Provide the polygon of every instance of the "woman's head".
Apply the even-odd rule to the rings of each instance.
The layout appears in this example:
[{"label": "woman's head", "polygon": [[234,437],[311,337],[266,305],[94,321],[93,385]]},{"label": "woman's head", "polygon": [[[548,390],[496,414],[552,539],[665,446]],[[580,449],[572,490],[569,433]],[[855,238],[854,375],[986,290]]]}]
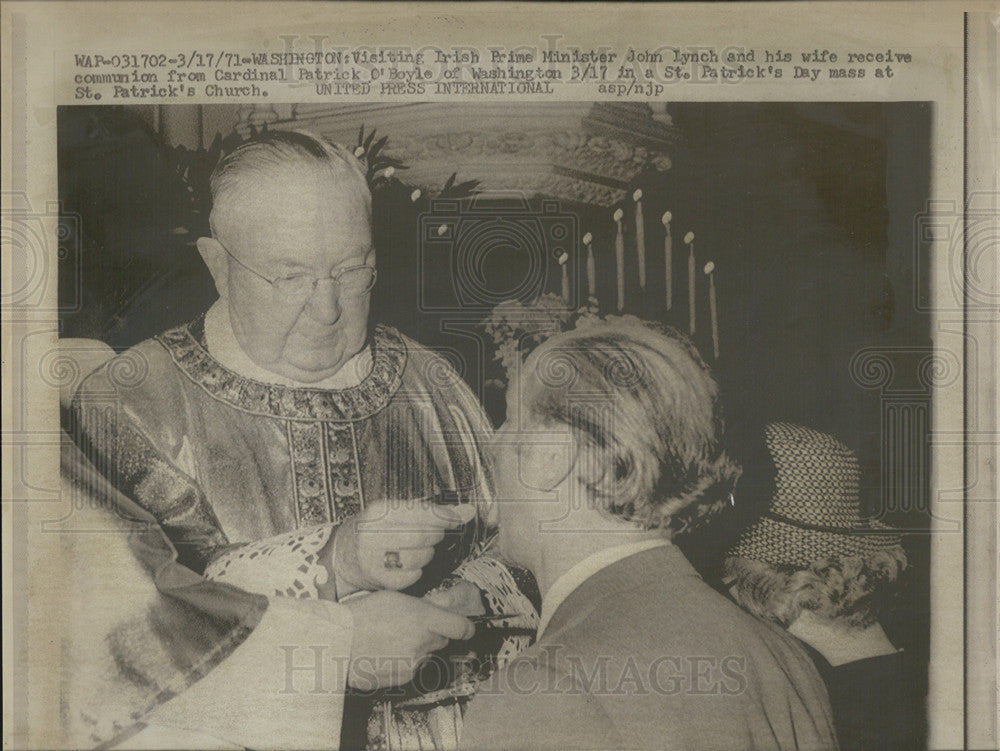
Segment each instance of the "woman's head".
[{"label": "woman's head", "polygon": [[788,626],[807,610],[822,619],[853,627],[866,627],[876,620],[881,606],[907,563],[899,532],[875,520],[866,519],[861,511],[860,464],[854,452],[834,437],[806,427],[785,423],[767,424],[764,433],[771,482],[766,484],[770,494],[764,512],[743,531],[737,543],[730,549],[724,563],[724,575],[735,598],[746,610]]},{"label": "woman's head", "polygon": [[[675,331],[627,318],[617,322],[602,322],[549,338],[530,355],[509,387],[507,421],[498,433],[497,490],[502,503],[505,495],[526,495],[525,486],[557,483],[574,471],[583,486],[579,493],[607,516],[647,529],[660,528],[672,533],[687,527],[692,520],[724,507],[740,472],[721,447],[722,422],[716,381],[689,341]],[[552,446],[561,441],[565,448],[561,454],[553,453]]]},{"label": "woman's head", "polygon": [[825,621],[833,622],[852,628],[863,628],[875,623],[893,591],[899,575],[906,567],[907,559],[902,547],[897,545],[863,555],[825,558],[813,562],[806,568],[778,566],[746,558],[728,557],[724,565],[724,573],[734,598],[749,612],[788,627],[806,610]]}]

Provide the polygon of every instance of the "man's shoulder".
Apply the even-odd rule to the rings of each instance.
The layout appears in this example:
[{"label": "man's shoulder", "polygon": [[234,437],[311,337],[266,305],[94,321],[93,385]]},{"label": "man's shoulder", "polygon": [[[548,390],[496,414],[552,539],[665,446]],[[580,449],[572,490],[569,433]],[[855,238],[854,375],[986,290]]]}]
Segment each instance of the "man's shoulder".
[{"label": "man's shoulder", "polygon": [[141,389],[151,386],[153,381],[175,368],[168,353],[156,336],[134,345],[112,357],[83,379],[77,393],[102,393],[112,391],[118,393]]},{"label": "man's shoulder", "polygon": [[395,346],[405,352],[408,362],[424,363],[430,361],[437,363],[443,363],[449,367],[451,367],[446,358],[440,353],[446,351],[442,348],[435,348],[423,344],[393,327],[386,324],[380,324],[377,328],[377,336],[383,345]]},{"label": "man's shoulder", "polygon": [[[671,552],[654,549],[612,565],[580,586],[563,604],[536,646],[535,669],[559,683],[587,692],[637,747],[656,747],[657,738],[673,737],[680,747],[729,748],[774,748],[768,738],[772,722],[782,726],[781,734],[821,740],[807,742],[806,747],[825,747],[829,738],[829,713],[823,684],[807,656],[789,635],[745,613],[691,572],[671,564]],[[741,716],[748,726],[719,720],[720,715]],[[655,715],[656,721],[640,720]]]},{"label": "man's shoulder", "polygon": [[185,425],[187,396],[184,384],[186,379],[164,346],[155,337],[141,342],[118,354],[84,378],[76,390],[67,415],[70,428],[78,442],[86,435],[92,440],[105,440],[105,431],[112,425],[141,424],[144,430],[180,432],[180,426]]},{"label": "man's shoulder", "polygon": [[648,644],[661,650],[667,647],[681,654],[729,655],[735,650],[779,656],[798,662],[809,663],[808,658],[793,638],[782,630],[747,613],[706,583],[685,561],[675,567],[680,551],[665,546],[623,559],[582,584],[565,602],[575,613],[561,612],[553,621],[567,624],[561,631],[565,639],[582,649],[605,649],[610,646],[630,646],[632,651]]},{"label": "man's shoulder", "polygon": [[434,347],[422,344],[393,328],[384,324],[379,326],[383,340],[393,342],[405,352],[405,369],[403,374],[404,384],[412,386],[419,385],[435,392],[440,392],[453,399],[458,393],[472,395],[469,385],[464,381],[450,358],[455,356],[455,351],[447,347]]},{"label": "man's shoulder", "polygon": [[112,396],[118,400],[160,401],[173,399],[182,387],[183,373],[177,363],[176,353],[171,352],[172,341],[185,337],[190,340],[191,336],[186,325],[175,327],[136,344],[114,356],[84,378],[77,389],[74,402],[102,401]]},{"label": "man's shoulder", "polygon": [[501,749],[508,751],[523,749],[603,749],[621,747],[621,739],[614,724],[595,697],[575,681],[575,677],[560,666],[543,644],[539,643],[513,659],[506,667],[496,673],[480,690],[464,718],[463,746],[472,749]]}]

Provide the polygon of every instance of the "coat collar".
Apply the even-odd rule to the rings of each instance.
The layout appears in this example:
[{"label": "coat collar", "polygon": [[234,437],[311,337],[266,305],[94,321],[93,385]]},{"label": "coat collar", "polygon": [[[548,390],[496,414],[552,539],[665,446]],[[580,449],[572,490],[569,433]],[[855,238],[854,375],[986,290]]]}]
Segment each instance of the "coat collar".
[{"label": "coat collar", "polygon": [[591,555],[579,562],[557,579],[543,596],[542,611],[538,632],[539,639],[557,610],[568,597],[589,579],[626,558],[651,549],[671,545],[665,538],[655,540],[643,540],[610,547]]}]

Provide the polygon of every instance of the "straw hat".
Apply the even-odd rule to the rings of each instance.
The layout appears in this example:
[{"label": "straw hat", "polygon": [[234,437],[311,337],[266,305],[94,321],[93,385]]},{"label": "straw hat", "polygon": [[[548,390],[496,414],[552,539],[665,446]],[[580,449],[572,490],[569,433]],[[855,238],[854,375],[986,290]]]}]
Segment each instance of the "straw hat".
[{"label": "straw hat", "polygon": [[806,427],[785,423],[773,423],[765,427],[765,442],[770,459],[776,470],[773,495],[767,511],[745,531],[727,555],[802,569],[821,559],[833,557],[865,556],[900,544],[903,536],[893,528],[876,521],[862,518],[860,498],[860,465],[856,454],[834,437]]}]

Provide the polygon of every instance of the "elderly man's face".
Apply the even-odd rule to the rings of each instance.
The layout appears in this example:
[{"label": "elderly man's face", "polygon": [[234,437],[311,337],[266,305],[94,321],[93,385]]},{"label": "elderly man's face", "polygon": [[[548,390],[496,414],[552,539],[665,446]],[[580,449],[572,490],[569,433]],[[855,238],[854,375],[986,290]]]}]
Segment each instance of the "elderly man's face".
[{"label": "elderly man's face", "polygon": [[[267,178],[262,184],[251,186],[219,216],[213,215],[219,240],[240,263],[229,257],[225,288],[233,327],[241,347],[258,365],[277,374],[309,384],[330,376],[363,347],[366,337],[370,294],[345,291],[329,278],[346,268],[362,264],[375,265],[369,216],[362,196],[345,183],[336,181],[324,170],[306,168]],[[305,274],[320,280],[313,289],[307,282],[304,294],[287,294],[251,272],[247,267],[271,279]]]},{"label": "elderly man's face", "polygon": [[531,416],[529,406],[544,387],[530,370],[532,363],[530,357],[521,379],[512,381],[507,394],[507,419],[494,436],[491,447],[498,514],[500,551],[511,561],[531,569],[537,566],[546,534],[560,533],[556,528],[568,515],[566,490],[555,492],[574,468],[575,446],[570,428],[560,424],[544,424]]}]

